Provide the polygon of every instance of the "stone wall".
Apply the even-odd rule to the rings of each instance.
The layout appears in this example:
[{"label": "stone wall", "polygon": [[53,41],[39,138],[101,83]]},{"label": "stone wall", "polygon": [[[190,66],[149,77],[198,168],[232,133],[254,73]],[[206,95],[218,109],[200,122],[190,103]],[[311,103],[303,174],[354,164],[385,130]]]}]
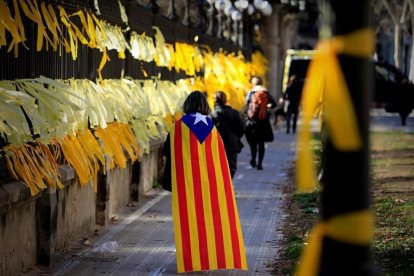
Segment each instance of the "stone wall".
[{"label": "stone wall", "polygon": [[159,160],[162,159],[161,151],[162,145],[162,141],[157,141],[159,142],[153,144],[151,148],[151,154],[143,156],[141,164],[141,171],[140,180],[139,193],[143,194],[148,191],[153,187],[154,180],[158,180],[160,173],[159,169],[161,165]]},{"label": "stone wall", "polygon": [[26,272],[32,266],[36,264],[37,257],[36,253],[37,251],[35,213],[36,197],[31,197],[27,187],[18,182],[0,185],[0,271],[0,275],[20,275]]},{"label": "stone wall", "polygon": [[81,233],[92,231],[95,225],[95,202],[96,196],[92,185],[80,186],[76,179],[71,180],[65,188],[57,191],[57,237],[56,248],[64,248],[66,243],[76,238]]},{"label": "stone wall", "polygon": [[[118,168],[114,168],[110,173],[110,193],[111,195],[109,199],[109,207],[110,205],[109,213],[109,217],[114,216],[119,208],[126,206],[130,200],[130,192],[132,172],[132,165],[129,160],[125,169]],[[152,152],[150,156],[154,155]]]}]

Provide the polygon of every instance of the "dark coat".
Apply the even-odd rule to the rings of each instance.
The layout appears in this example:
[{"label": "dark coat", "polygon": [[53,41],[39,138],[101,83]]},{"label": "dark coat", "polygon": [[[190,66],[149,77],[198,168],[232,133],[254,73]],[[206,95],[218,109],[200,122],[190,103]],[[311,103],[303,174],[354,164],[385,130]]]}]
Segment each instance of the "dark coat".
[{"label": "dark coat", "polygon": [[212,113],[212,120],[218,130],[223,141],[226,152],[240,152],[242,148],[242,144],[239,139],[244,135],[245,129],[245,125],[241,117],[240,113],[236,110],[227,105],[224,106],[220,105],[216,105]]},{"label": "dark coat", "polygon": [[287,87],[284,97],[284,99],[289,101],[289,105],[293,106],[294,108],[298,108],[301,98],[303,86],[298,80]]}]

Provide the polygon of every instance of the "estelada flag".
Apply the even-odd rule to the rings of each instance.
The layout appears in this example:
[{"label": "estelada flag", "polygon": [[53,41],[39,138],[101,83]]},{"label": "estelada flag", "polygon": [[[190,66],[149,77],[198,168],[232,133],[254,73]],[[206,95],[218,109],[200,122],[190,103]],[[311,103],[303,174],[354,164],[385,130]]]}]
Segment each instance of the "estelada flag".
[{"label": "estelada flag", "polygon": [[178,272],[185,272],[222,269],[240,269],[247,270],[247,264],[243,239],[233,187],[223,142],[217,130],[209,118],[199,113],[186,114],[174,124],[170,132],[171,158],[172,202],[173,221],[176,247],[177,267]]}]

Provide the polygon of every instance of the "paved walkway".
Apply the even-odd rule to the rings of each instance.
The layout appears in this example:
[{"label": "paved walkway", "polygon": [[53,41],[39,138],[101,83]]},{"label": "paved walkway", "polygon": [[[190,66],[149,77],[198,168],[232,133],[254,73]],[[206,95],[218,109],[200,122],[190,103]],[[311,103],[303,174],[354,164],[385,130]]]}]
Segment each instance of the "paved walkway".
[{"label": "paved walkway", "polygon": [[[111,226],[103,235],[91,239],[91,247],[69,257],[62,258],[52,271],[53,275],[176,275],[176,268],[175,249],[171,213],[171,197],[169,192],[159,191],[139,202],[138,206],[122,210],[117,222]],[[294,157],[294,148],[295,136],[286,134],[282,131],[275,131],[275,141],[267,145],[263,171],[259,171],[250,167],[249,163],[250,155],[247,143],[239,157],[238,171],[235,176],[234,185],[247,253],[249,271],[222,271],[198,273],[191,273],[191,275],[270,275],[270,269],[268,265],[274,260],[278,253],[278,241],[281,237],[278,230],[284,217],[281,210],[283,199],[282,183],[286,180],[286,172]],[[116,241],[120,247],[114,252],[93,252],[98,246],[109,241]]]},{"label": "paved walkway", "polygon": [[[120,211],[117,221],[113,224],[101,235],[91,239],[91,247],[86,247],[74,253],[64,253],[55,266],[45,274],[65,275],[177,275],[176,268],[175,250],[171,214],[171,198],[170,193],[163,191],[155,191],[148,195],[135,206]],[[286,135],[281,127],[281,131],[275,131],[275,141],[267,145],[263,171],[257,171],[249,166],[249,149],[247,145],[239,156],[239,168],[234,180],[234,185],[247,253],[249,271],[223,271],[192,273],[186,275],[270,275],[270,269],[268,265],[278,256],[278,242],[281,237],[278,231],[284,216],[280,209],[283,204],[283,196],[282,185],[287,177],[286,173],[294,158],[295,135]],[[406,127],[400,127],[398,115],[387,113],[380,109],[371,110],[371,129],[378,131],[388,130],[414,132],[414,115],[409,116]],[[120,245],[113,253],[105,252],[96,252],[96,248],[105,243],[115,241]],[[313,127],[317,127],[316,120]]]}]

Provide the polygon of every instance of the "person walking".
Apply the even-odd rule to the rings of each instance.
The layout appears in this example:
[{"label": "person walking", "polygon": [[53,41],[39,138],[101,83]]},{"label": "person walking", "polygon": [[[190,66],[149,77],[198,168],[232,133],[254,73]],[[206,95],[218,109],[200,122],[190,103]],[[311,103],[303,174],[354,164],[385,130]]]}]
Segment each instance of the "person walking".
[{"label": "person walking", "polygon": [[172,192],[172,209],[178,273],[222,269],[238,269],[247,270],[247,262],[244,244],[230,172],[222,139],[217,129],[210,118],[210,108],[204,94],[198,91],[190,93],[184,102],[183,107],[184,115],[171,128],[164,145],[163,152],[166,157],[166,165],[164,175],[163,188]]},{"label": "person walking", "polygon": [[249,102],[250,104],[252,94],[254,93],[253,88],[257,86],[262,86],[263,84],[263,79],[261,77],[257,76],[252,76],[250,80],[251,84],[251,89],[246,95],[245,101],[247,104],[246,108],[247,107],[248,107]]},{"label": "person walking", "polygon": [[[265,153],[265,142],[270,142],[274,140],[273,131],[269,120],[270,114],[269,110],[275,107],[276,103],[265,87],[258,85],[253,88],[251,95],[251,99],[245,104],[248,106],[247,110],[246,133],[246,139],[250,147],[251,155],[250,163],[252,167],[257,167],[258,170],[263,170],[263,161]],[[256,158],[258,152],[258,158],[256,164]]]},{"label": "person walking", "polygon": [[232,179],[237,169],[237,155],[242,151],[243,145],[240,139],[244,134],[245,130],[245,125],[243,121],[239,112],[228,105],[226,105],[227,99],[226,94],[222,91],[218,91],[213,95],[214,103],[214,109],[212,113],[212,120],[214,124],[218,130],[223,141],[229,165],[230,172]]},{"label": "person walking", "polygon": [[289,83],[284,96],[284,101],[287,106],[286,111],[286,133],[290,134],[291,122],[292,120],[292,132],[295,133],[296,131],[297,121],[299,113],[299,107],[301,96],[302,90],[302,86],[298,80],[296,75],[292,75],[289,79]]}]

